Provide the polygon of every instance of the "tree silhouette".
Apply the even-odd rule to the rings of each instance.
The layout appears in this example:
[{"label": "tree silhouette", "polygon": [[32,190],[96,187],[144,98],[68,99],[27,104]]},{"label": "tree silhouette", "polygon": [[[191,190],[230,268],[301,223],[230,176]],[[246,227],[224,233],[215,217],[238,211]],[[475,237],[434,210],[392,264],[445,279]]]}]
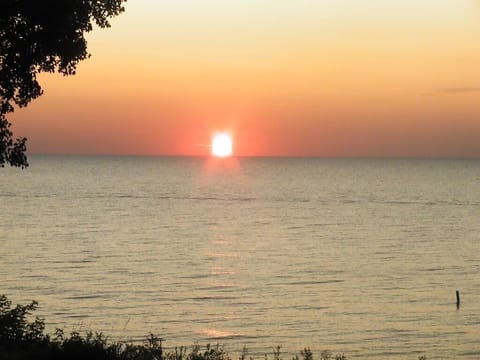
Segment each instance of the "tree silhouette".
[{"label": "tree silhouette", "polygon": [[26,137],[14,140],[6,115],[14,111],[14,106],[25,107],[34,99],[40,96],[43,92],[36,76],[41,72],[60,73],[66,76],[75,74],[77,64],[90,56],[87,49],[86,33],[91,31],[95,25],[101,28],[110,27],[108,19],[124,11],[123,3],[127,0],[2,0],[0,12],[0,167],[6,164],[22,167],[29,166],[25,155],[26,147]]}]

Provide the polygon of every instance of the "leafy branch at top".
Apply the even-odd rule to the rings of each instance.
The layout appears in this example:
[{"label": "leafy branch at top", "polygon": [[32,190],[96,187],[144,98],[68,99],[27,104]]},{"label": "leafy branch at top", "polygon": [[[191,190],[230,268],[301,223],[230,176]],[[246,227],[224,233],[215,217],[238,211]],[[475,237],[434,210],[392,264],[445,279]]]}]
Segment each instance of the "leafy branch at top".
[{"label": "leafy branch at top", "polygon": [[2,0],[0,16],[0,165],[8,164],[25,168],[28,164],[25,157],[26,145],[26,138],[20,138],[13,142],[9,124],[5,116],[13,111],[15,106],[24,107],[43,93],[37,77],[41,72],[60,73],[66,76],[75,74],[78,63],[89,57],[85,35],[93,29],[94,24],[103,29],[110,26],[109,19],[124,12],[123,3],[127,0],[41,0]]}]

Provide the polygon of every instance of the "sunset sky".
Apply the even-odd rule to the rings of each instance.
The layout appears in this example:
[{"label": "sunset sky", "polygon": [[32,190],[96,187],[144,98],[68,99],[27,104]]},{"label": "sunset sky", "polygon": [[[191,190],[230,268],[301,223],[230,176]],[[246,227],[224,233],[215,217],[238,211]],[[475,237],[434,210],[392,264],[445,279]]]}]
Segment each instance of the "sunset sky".
[{"label": "sunset sky", "polygon": [[29,153],[95,154],[207,155],[212,134],[217,131],[229,131],[234,135],[234,154],[253,156],[354,156],[480,157],[480,0],[180,0],[170,1],[148,0],[129,0],[124,14],[112,20],[112,28],[106,30],[96,29],[88,35],[91,58],[80,64],[77,75],[65,78],[60,75],[42,74],[41,79],[45,94],[25,109],[17,109],[11,118],[16,136],[28,136]]}]

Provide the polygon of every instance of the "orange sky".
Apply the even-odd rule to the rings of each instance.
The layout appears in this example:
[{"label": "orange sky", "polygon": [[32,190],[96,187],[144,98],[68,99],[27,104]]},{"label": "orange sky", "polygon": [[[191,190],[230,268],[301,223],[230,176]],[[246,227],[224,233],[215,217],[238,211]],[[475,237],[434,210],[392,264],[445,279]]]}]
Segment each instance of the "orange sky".
[{"label": "orange sky", "polygon": [[30,153],[208,155],[211,136],[215,131],[227,130],[234,134],[236,155],[336,156],[480,157],[480,0],[339,0],[331,1],[309,0],[178,0],[170,2],[151,0],[129,0],[124,14],[113,20],[111,29],[94,31],[89,36],[89,49],[93,57],[80,65],[74,78],[48,74],[40,76],[45,94],[25,109],[17,109],[12,119],[16,136],[28,136]]}]

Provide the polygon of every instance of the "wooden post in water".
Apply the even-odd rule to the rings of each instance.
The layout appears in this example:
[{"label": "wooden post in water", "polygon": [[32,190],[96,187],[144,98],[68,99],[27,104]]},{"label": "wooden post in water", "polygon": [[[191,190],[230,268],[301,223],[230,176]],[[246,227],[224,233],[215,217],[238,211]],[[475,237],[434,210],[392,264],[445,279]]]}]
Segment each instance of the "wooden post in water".
[{"label": "wooden post in water", "polygon": [[460,294],[459,290],[456,290],[456,302],[457,310],[460,306]]}]

